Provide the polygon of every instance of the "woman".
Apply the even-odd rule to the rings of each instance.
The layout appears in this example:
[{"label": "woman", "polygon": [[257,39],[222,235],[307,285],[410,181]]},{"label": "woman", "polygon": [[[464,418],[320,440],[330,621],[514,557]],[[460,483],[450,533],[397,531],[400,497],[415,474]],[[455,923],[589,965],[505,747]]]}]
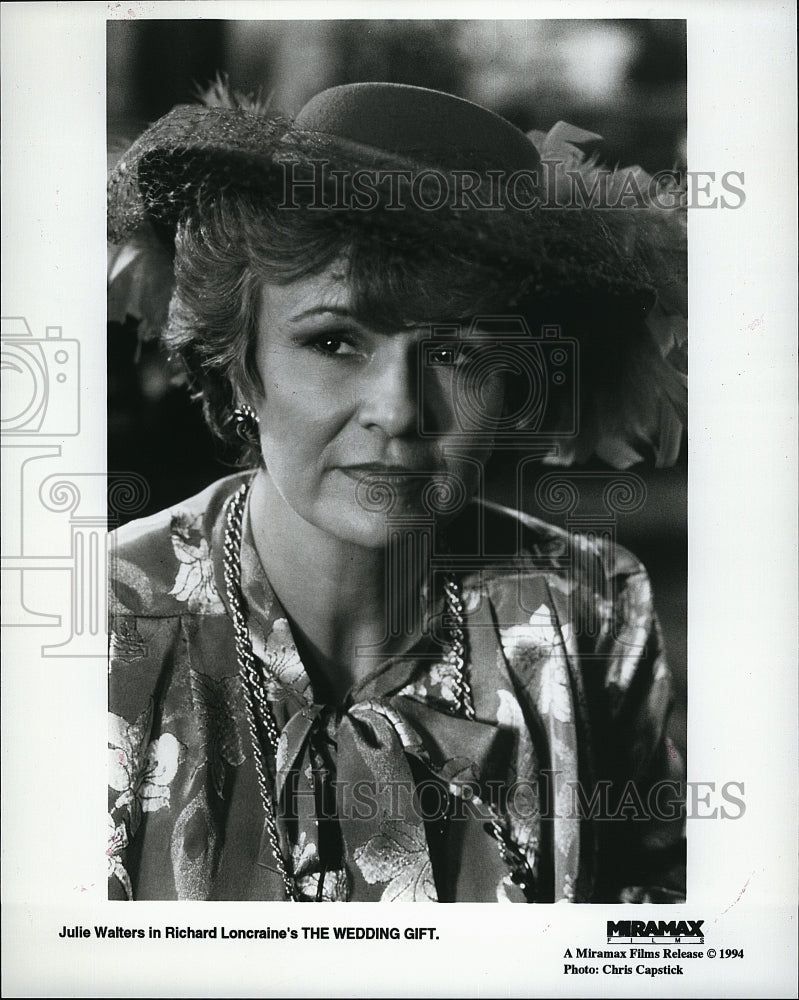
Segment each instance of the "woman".
[{"label": "woman", "polygon": [[[480,502],[491,448],[521,443],[558,460],[594,453],[619,455],[648,437],[661,454],[673,447],[673,380],[652,333],[653,286],[638,256],[625,254],[596,212],[540,209],[540,154],[532,140],[484,108],[439,92],[388,84],[360,84],[324,91],[291,123],[236,106],[178,108],[148,130],[116,167],[110,183],[109,228],[119,250],[112,287],[132,300],[164,259],[174,280],[163,338],[185,365],[213,431],[238,447],[247,471],[214,484],[196,498],[114,533],[112,567],[110,894],[119,898],[502,901],[671,900],[682,892],[682,821],[673,779],[681,773],[665,734],[670,688],[645,571],[628,553],[589,537],[569,536],[530,517]],[[544,343],[538,330],[555,322],[561,331]]]}]

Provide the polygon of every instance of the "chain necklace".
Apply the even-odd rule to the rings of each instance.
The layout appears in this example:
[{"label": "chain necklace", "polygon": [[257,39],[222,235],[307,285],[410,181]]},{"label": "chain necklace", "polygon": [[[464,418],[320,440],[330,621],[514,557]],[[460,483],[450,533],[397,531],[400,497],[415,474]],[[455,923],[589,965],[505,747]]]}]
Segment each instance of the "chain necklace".
[{"label": "chain necklace", "polygon": [[[250,482],[241,485],[229,500],[224,541],[224,578],[228,602],[233,622],[238,668],[245,695],[246,719],[253,751],[254,764],[269,842],[286,898],[291,901],[297,901],[296,885],[282,852],[277,825],[277,807],[267,776],[267,763],[263,748],[265,742],[274,760],[277,753],[280,731],[259,676],[246,619],[241,584],[241,533],[244,508]],[[452,576],[446,575],[443,587],[450,623],[450,642],[446,660],[453,678],[459,711],[469,719],[475,719],[473,698],[466,669],[464,618],[464,607],[458,584]],[[494,809],[489,806],[492,816],[491,827],[502,858],[510,868],[513,879],[525,893],[530,883],[529,869],[501,823]]]},{"label": "chain necklace", "polygon": [[269,841],[287,900],[296,901],[296,890],[294,879],[290,876],[279,842],[276,803],[266,778],[266,763],[258,730],[260,725],[264,730],[272,755],[276,756],[279,738],[279,730],[256,669],[254,656],[243,606],[241,587],[241,530],[243,510],[250,483],[245,483],[234,494],[229,503],[224,542],[224,576],[226,592],[233,621],[238,668],[245,695],[246,713],[259,789]]}]

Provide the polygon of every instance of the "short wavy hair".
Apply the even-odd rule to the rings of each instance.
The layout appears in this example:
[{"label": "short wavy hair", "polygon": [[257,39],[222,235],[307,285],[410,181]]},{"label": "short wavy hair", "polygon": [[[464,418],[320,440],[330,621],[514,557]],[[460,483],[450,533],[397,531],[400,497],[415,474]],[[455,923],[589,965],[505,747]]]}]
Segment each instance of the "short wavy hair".
[{"label": "short wavy hair", "polygon": [[229,445],[241,464],[254,465],[261,459],[256,446],[242,441],[237,434],[234,408],[262,388],[254,359],[262,282],[286,284],[321,271],[341,259],[352,291],[353,310],[360,320],[378,330],[389,331],[432,320],[463,321],[471,316],[508,308],[518,299],[524,275],[505,258],[476,255],[472,248],[436,238],[436,229],[404,226],[380,213],[355,214],[281,209],[252,194],[225,191],[202,211],[186,216],[178,226],[175,241],[175,286],[163,341],[172,354],[182,361],[196,396],[202,400],[206,421],[216,436]]},{"label": "short wavy hair", "polygon": [[[467,227],[441,227],[435,217],[410,217],[382,210],[360,213],[282,209],[260,193],[230,189],[216,193],[202,207],[184,217],[176,228],[174,269],[175,283],[164,340],[173,357],[181,361],[195,396],[201,400],[208,427],[225,445],[231,459],[243,466],[258,466],[262,461],[258,444],[241,439],[233,410],[263,389],[254,359],[262,282],[286,284],[321,271],[336,261],[344,261],[356,316],[372,328],[388,331],[433,321],[466,323],[478,315],[523,315],[531,331],[554,322],[579,341],[581,376],[579,391],[581,451],[589,455],[600,423],[624,425],[625,414],[638,408],[652,368],[661,359],[640,315],[611,299],[598,308],[596,300],[574,291],[549,295],[539,287],[530,288],[529,267],[521,256],[497,250],[498,242],[482,239]],[[521,388],[510,379],[505,390],[511,413]],[[566,395],[549,407],[549,420],[570,405]]]}]

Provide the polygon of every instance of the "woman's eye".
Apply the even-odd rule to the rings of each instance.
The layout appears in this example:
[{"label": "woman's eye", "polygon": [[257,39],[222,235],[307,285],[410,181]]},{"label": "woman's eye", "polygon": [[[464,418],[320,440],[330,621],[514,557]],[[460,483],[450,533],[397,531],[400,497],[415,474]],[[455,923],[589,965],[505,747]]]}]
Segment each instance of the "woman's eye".
[{"label": "woman's eye", "polygon": [[432,348],[428,354],[428,364],[434,367],[460,368],[472,361],[475,355],[475,351],[471,345],[460,343]]},{"label": "woman's eye", "polygon": [[428,360],[430,365],[436,367],[445,367],[454,365],[456,362],[456,352],[454,348],[433,348],[428,355]]},{"label": "woman's eye", "polygon": [[340,337],[330,336],[316,338],[312,343],[312,347],[321,353],[330,356],[345,356],[356,355],[358,352],[352,343]]}]

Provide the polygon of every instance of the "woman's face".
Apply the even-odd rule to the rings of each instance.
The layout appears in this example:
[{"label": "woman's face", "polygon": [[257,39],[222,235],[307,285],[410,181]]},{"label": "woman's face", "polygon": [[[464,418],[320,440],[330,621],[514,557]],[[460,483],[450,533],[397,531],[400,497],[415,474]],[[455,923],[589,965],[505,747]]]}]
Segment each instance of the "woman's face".
[{"label": "woman's face", "polygon": [[390,518],[429,516],[431,498],[440,500],[451,490],[457,508],[477,488],[479,464],[490,455],[490,435],[503,406],[502,377],[483,368],[477,393],[479,414],[471,396],[462,404],[465,349],[463,340],[420,349],[420,342],[432,338],[429,324],[384,333],[367,327],[351,312],[351,294],[342,264],[335,264],[320,273],[283,285],[263,283],[255,358],[264,393],[252,402],[259,417],[263,458],[272,483],[283,501],[302,519],[344,541],[374,548],[386,544],[386,498],[393,497]]}]

